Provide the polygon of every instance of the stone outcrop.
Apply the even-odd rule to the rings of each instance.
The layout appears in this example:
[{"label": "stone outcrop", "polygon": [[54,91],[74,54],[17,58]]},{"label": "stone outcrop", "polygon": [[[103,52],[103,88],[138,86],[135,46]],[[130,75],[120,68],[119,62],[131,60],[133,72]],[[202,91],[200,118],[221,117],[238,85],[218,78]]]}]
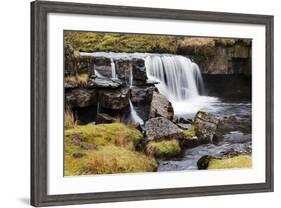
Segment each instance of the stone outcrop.
[{"label": "stone outcrop", "polygon": [[99,103],[100,107],[107,109],[118,110],[119,110],[123,109],[129,105],[129,94],[130,96],[129,89],[127,88],[122,88],[124,89],[110,90],[100,90],[99,93]]},{"label": "stone outcrop", "polygon": [[74,88],[76,89],[67,90],[65,93],[65,104],[72,108],[75,107],[85,107],[98,104],[97,103],[97,91],[94,89]]},{"label": "stone outcrop", "polygon": [[169,120],[163,117],[156,117],[158,118],[153,118],[148,120],[145,124],[146,135],[148,140],[153,140],[172,139],[179,139],[183,138],[183,132],[179,127]]},{"label": "stone outcrop", "polygon": [[213,38],[185,38],[179,41],[178,46],[178,54],[185,55],[191,57],[199,66],[202,73],[207,74],[238,74],[251,75],[251,59],[252,55],[251,46],[251,40],[247,39],[235,39]]},{"label": "stone outcrop", "polygon": [[172,121],[174,114],[173,108],[171,103],[166,97],[159,93],[155,92],[153,92],[152,100],[150,110],[150,118],[158,117],[161,116],[166,118]]},{"label": "stone outcrop", "polygon": [[112,123],[114,120],[114,118],[107,114],[103,113],[98,113],[96,116],[96,124],[107,123]]},{"label": "stone outcrop", "polygon": [[117,80],[112,80],[112,79],[96,77],[96,78],[90,80],[88,86],[90,88],[107,88],[112,89],[119,88],[122,84],[122,82]]}]

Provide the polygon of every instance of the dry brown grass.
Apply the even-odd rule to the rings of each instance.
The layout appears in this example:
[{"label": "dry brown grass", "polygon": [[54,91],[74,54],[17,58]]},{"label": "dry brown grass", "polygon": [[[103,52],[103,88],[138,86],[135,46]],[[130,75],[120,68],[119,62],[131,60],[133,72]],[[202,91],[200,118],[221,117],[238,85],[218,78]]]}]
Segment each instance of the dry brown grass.
[{"label": "dry brown grass", "polygon": [[68,129],[72,128],[76,126],[76,122],[75,120],[73,111],[71,110],[69,106],[68,105],[65,109],[64,116],[64,126],[67,130]]},{"label": "dry brown grass", "polygon": [[77,74],[75,75],[70,75],[65,77],[65,82],[68,83],[73,86],[78,87],[86,87],[88,86],[89,76],[88,74]]}]

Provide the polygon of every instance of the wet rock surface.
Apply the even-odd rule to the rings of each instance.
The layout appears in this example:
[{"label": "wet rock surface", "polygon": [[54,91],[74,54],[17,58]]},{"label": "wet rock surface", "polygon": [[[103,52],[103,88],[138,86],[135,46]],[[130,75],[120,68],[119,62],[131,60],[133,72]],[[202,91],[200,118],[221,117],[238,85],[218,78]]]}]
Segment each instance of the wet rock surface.
[{"label": "wet rock surface", "polygon": [[89,84],[89,88],[110,88],[112,89],[119,88],[122,84],[123,83],[119,80],[114,80],[106,78],[101,78],[97,77],[95,78],[90,80],[88,86]]},{"label": "wet rock surface", "polygon": [[96,124],[108,123],[112,123],[114,120],[114,118],[109,115],[105,113],[98,113],[96,116]]},{"label": "wet rock surface", "polygon": [[85,107],[98,104],[97,103],[97,92],[95,89],[91,89],[75,88],[76,89],[69,90],[65,92],[65,104],[72,108],[75,107]]},{"label": "wet rock surface", "polygon": [[130,92],[128,88],[122,88],[124,89],[110,90],[103,90],[99,91],[99,102],[100,106],[106,109],[119,110],[126,108],[129,104],[129,100]]}]

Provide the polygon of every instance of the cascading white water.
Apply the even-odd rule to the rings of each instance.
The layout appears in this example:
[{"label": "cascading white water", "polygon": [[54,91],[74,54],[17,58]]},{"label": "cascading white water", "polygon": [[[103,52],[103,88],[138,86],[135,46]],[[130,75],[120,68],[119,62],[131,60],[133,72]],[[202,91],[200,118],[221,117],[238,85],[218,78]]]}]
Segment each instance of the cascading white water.
[{"label": "cascading white water", "polygon": [[115,64],[113,58],[109,59],[111,60],[111,64],[112,76],[113,79],[117,79],[116,69]]},{"label": "cascading white water", "polygon": [[204,86],[203,81],[200,70],[197,64],[191,61],[190,59],[183,56],[166,54],[162,55],[155,55],[151,54],[145,57],[145,63],[147,75],[149,79],[159,82],[156,86],[161,94],[163,94],[172,104],[176,115],[185,114],[191,114],[196,112],[203,107],[209,102],[217,101],[217,99],[201,95],[204,93]]},{"label": "cascading white water", "polygon": [[157,86],[160,92],[164,95],[171,101],[177,102],[187,100],[198,97],[203,90],[204,87],[202,77],[198,65],[187,58],[182,56],[174,55],[162,55],[160,56],[147,56],[145,60],[146,69],[149,79],[155,80],[160,82]]},{"label": "cascading white water", "polygon": [[130,116],[133,122],[136,123],[141,124],[139,125],[144,125],[144,122],[137,113],[135,109],[134,108],[133,103],[132,105],[131,99],[129,99],[130,111]]}]

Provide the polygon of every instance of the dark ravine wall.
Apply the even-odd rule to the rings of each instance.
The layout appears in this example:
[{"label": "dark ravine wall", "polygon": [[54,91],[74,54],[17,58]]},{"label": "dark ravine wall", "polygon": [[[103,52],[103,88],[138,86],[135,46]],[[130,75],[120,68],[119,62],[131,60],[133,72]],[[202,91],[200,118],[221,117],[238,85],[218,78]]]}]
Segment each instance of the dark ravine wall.
[{"label": "dark ravine wall", "polygon": [[230,101],[244,101],[248,102],[251,101],[252,84],[251,80],[251,76],[249,76],[241,74],[202,74],[202,75],[204,82],[205,88],[205,92],[208,96],[219,97],[225,100]]}]

